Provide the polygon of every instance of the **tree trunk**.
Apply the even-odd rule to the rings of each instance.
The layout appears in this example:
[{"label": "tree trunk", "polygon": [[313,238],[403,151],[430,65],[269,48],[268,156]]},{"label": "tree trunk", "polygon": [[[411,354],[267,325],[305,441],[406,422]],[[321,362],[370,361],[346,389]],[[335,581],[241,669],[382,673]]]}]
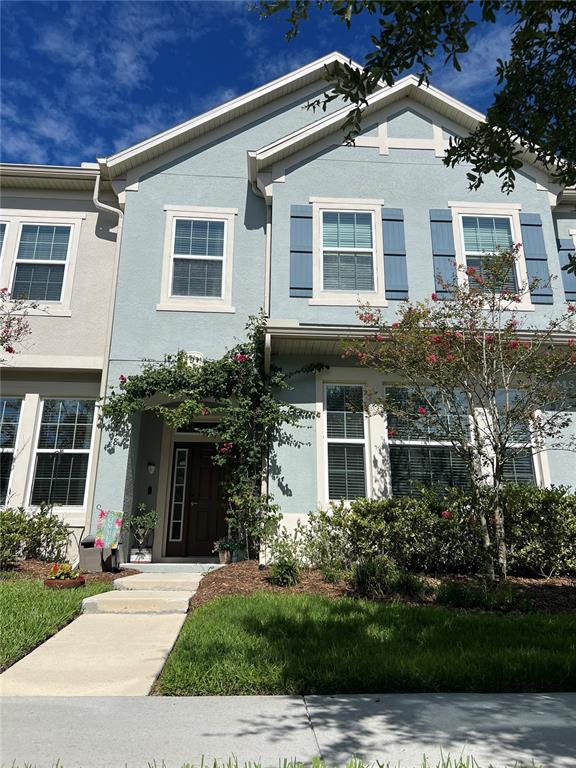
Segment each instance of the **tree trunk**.
[{"label": "tree trunk", "polygon": [[484,558],[484,564],[486,576],[493,582],[495,578],[494,559],[491,551],[492,545],[486,518],[484,511],[479,501],[477,501],[477,507],[480,521]]},{"label": "tree trunk", "polygon": [[507,557],[504,522],[504,507],[502,495],[502,488],[499,483],[494,489],[494,510],[495,540],[497,553],[498,569],[499,578],[504,582],[507,578]]}]

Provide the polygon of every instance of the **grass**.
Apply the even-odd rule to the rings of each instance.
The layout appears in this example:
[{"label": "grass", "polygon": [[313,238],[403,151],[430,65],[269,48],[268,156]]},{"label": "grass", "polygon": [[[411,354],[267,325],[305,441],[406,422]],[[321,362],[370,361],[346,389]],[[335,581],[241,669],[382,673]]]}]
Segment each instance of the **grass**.
[{"label": "grass", "polygon": [[6,576],[0,580],[0,671],[9,667],[67,624],[80,613],[83,598],[112,589],[112,584],[107,582],[94,583],[75,589],[53,590],[45,588],[40,580],[13,578]]},{"label": "grass", "polygon": [[[235,757],[224,760],[215,759],[211,761],[203,756],[199,764],[193,763],[185,763],[180,768],[263,768],[261,761],[247,761],[242,764]],[[438,762],[431,764],[424,755],[421,763],[411,768],[482,768],[472,756],[456,758],[444,757]],[[379,762],[367,764],[359,758],[350,758],[343,768],[401,768],[402,763]],[[278,768],[308,768],[307,764],[293,759],[278,760]],[[323,759],[318,756],[311,760],[309,768],[329,768]],[[542,768],[531,762],[530,764],[515,762],[510,768]],[[159,762],[155,761],[147,763],[147,768],[166,768],[165,761]],[[52,768],[64,768],[63,764],[58,760],[52,764]],[[36,764],[24,763],[23,768],[36,768]],[[15,763],[10,768],[20,768]],[[409,768],[405,764],[402,768]],[[487,767],[492,768],[492,764]]]},{"label": "grass", "polygon": [[503,616],[397,604],[387,605],[352,599],[330,599],[313,595],[259,593],[245,597],[226,597],[210,601],[190,614],[158,681],[156,691],[163,695],[234,695],[448,691],[459,692],[573,691],[576,684],[576,614],[539,614]]}]

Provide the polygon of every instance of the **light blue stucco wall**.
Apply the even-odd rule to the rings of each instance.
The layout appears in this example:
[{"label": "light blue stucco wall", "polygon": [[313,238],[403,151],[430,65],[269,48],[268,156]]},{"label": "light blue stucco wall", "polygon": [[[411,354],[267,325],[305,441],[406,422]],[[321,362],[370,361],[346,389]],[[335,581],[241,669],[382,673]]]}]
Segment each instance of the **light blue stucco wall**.
[{"label": "light blue stucco wall", "polygon": [[[290,206],[307,204],[311,196],[383,199],[385,207],[402,208],[404,212],[409,297],[415,300],[427,299],[435,289],[429,214],[430,209],[447,209],[449,201],[467,201],[479,203],[521,203],[523,212],[540,213],[550,272],[556,275],[560,272],[557,250],[555,229],[547,193],[537,190],[536,182],[519,172],[514,193],[508,196],[502,194],[497,180],[490,175],[479,191],[469,191],[466,176],[469,167],[446,168],[433,150],[391,149],[388,155],[380,155],[377,148],[335,146],[320,155],[287,170],[284,183],[274,183],[272,246],[272,317],[297,319],[309,323],[356,323],[356,307],[310,306],[308,298],[293,298],[289,296],[289,266]],[[535,322],[555,311],[554,305],[537,305],[529,320]],[[553,282],[555,307],[564,301],[561,280]],[[398,305],[391,300],[384,315],[392,322]]]},{"label": "light blue stucco wall", "polygon": [[387,120],[387,129],[389,138],[412,138],[433,139],[433,127],[432,122],[410,109],[404,109],[392,115]]}]

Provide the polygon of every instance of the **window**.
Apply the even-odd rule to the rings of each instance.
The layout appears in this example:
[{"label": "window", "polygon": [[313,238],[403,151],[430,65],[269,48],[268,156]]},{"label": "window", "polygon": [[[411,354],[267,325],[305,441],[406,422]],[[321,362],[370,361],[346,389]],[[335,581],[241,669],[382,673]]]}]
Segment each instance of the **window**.
[{"label": "window", "polygon": [[[527,445],[531,443],[532,433],[529,425],[516,424],[512,432],[512,437],[509,454],[504,465],[504,481],[519,484],[536,484],[536,478],[533,452]],[[512,408],[517,404],[522,408],[521,398],[523,393],[519,390],[509,390],[507,398],[504,390],[500,390],[497,394],[496,401],[500,413],[506,413],[507,407]]]},{"label": "window", "polygon": [[[469,476],[467,468],[462,459],[446,439],[446,435],[436,429],[424,418],[418,416],[418,404],[410,390],[403,388],[389,390],[388,395],[392,400],[397,400],[401,409],[414,410],[414,419],[401,419],[391,413],[388,417],[388,432],[392,495],[396,496],[417,495],[419,484],[429,487],[449,487],[466,488],[469,484]],[[467,426],[468,414],[465,402],[463,398],[457,413],[451,413],[445,408],[445,419],[448,432],[451,424],[461,421],[460,429]],[[441,403],[434,403],[437,409],[443,407]]]},{"label": "window", "polygon": [[237,209],[212,208],[194,208],[186,206],[164,206],[167,216],[164,249],[164,259],[160,303],[156,306],[157,310],[234,312],[231,305],[232,291],[232,267],[234,223]]},{"label": "window", "polygon": [[21,407],[21,399],[17,398],[0,398],[0,505],[6,504],[9,497],[10,483]]},{"label": "window", "polygon": [[225,221],[187,219],[176,219],[174,233],[172,284],[171,295],[176,296],[222,297],[222,287],[225,233]]},{"label": "window", "polygon": [[367,491],[366,474],[366,438],[365,419],[363,407],[363,387],[358,385],[329,385],[325,389],[326,432],[328,467],[328,482],[329,500],[347,500],[366,496]]},{"label": "window", "polygon": [[5,244],[7,226],[5,222],[0,222],[0,260],[2,259],[4,248],[4,242]]},{"label": "window", "polygon": [[[461,219],[464,254],[466,266],[476,269],[479,276],[483,278],[487,263],[487,256],[494,253],[499,249],[509,249],[514,243],[511,218],[502,216],[463,215]],[[516,291],[518,287],[517,278],[514,267],[507,276],[503,287],[512,292]],[[474,287],[483,290],[482,284],[474,283]]]},{"label": "window", "polygon": [[367,212],[322,211],[322,269],[323,279],[322,288],[326,291],[351,291],[356,293],[374,290],[373,213]]},{"label": "window", "polygon": [[174,542],[182,541],[187,470],[188,448],[177,448],[175,451],[175,461],[172,496],[172,505],[169,538],[169,541]]},{"label": "window", "polygon": [[69,399],[48,399],[43,402],[42,414],[30,504],[36,505],[43,502],[67,506],[84,506],[90,450],[92,438],[95,405],[94,401]]},{"label": "window", "polygon": [[13,297],[40,301],[61,302],[62,293],[71,232],[71,226],[22,224],[15,262],[14,274],[11,293]]}]

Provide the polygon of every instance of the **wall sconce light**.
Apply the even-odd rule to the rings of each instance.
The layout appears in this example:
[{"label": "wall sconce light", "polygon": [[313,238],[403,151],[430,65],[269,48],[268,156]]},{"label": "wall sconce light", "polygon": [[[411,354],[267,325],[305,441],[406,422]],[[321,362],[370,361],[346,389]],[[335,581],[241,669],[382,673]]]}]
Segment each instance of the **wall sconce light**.
[{"label": "wall sconce light", "polygon": [[151,475],[155,474],[156,466],[154,462],[149,462],[147,465],[148,473]]}]

